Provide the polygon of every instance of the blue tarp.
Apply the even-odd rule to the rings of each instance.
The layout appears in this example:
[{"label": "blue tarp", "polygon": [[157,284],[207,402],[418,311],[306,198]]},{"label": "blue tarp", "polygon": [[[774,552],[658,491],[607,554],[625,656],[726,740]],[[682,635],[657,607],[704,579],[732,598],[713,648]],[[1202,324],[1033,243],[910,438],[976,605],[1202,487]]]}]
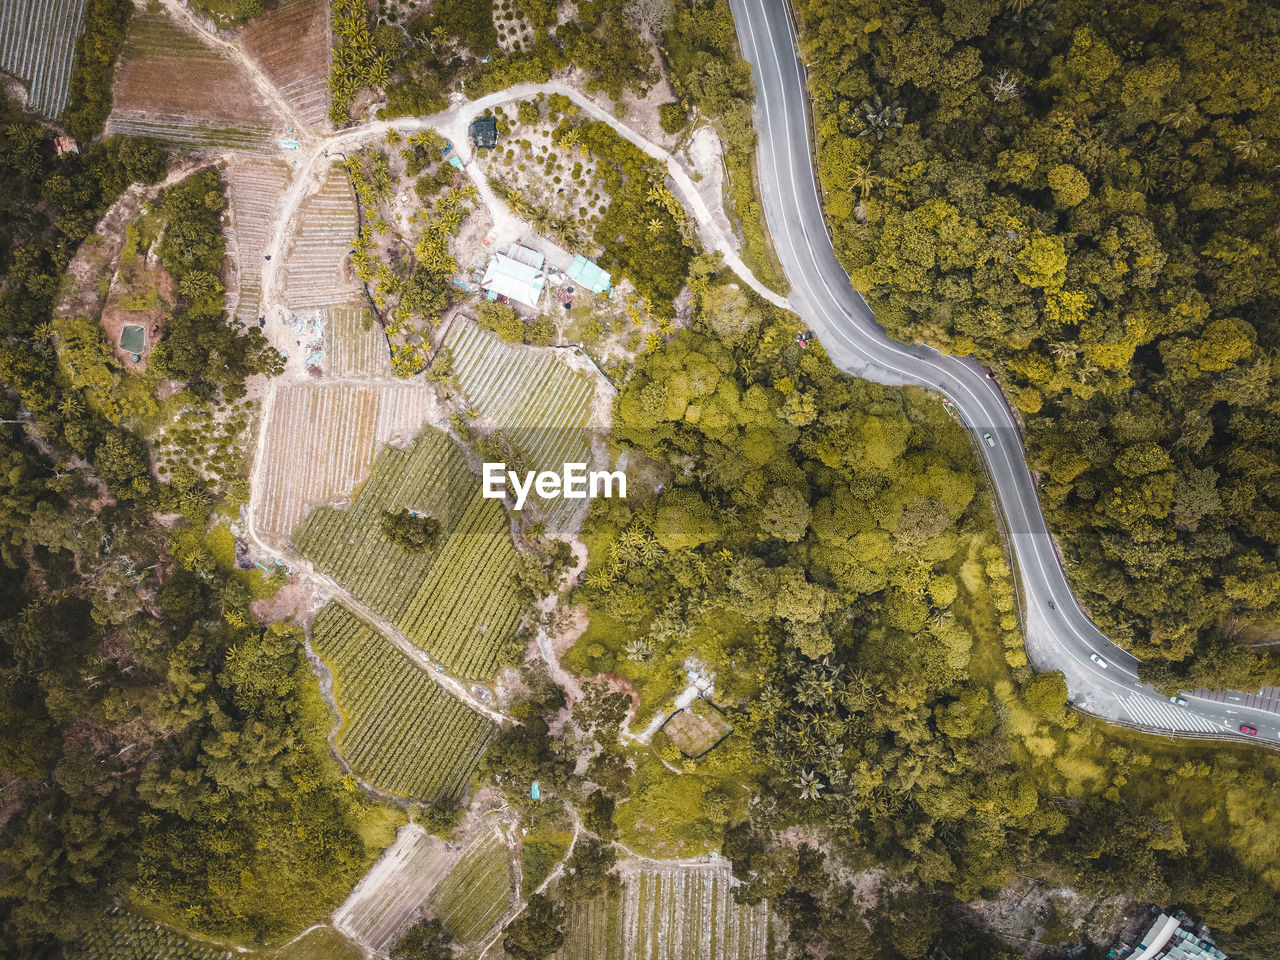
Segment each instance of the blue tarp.
[{"label": "blue tarp", "polygon": [[576,255],[566,272],[570,279],[594,293],[602,293],[611,289],[611,276],[596,264],[580,255]]},{"label": "blue tarp", "polygon": [[454,154],[449,157],[449,163],[457,169],[462,171],[463,167],[463,164],[460,158],[457,154]]},{"label": "blue tarp", "polygon": [[531,785],[530,792],[531,798],[535,800],[540,799],[540,786],[539,781],[533,781]]}]

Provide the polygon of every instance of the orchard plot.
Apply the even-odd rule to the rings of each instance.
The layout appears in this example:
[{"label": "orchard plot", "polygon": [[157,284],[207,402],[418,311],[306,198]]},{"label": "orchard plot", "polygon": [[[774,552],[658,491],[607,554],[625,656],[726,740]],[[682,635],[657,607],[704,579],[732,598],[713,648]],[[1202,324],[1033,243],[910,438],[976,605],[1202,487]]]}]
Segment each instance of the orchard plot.
[{"label": "orchard plot", "polygon": [[333,694],[342,718],[335,743],[354,771],[372,785],[402,797],[429,801],[456,798],[466,787],[492,732],[492,724],[452,696],[368,625],[335,601],[323,609],[313,625],[312,648],[334,673]]},{"label": "orchard plot", "polygon": [[[517,559],[504,512],[495,501],[482,499],[478,478],[471,473],[460,451],[445,434],[428,430],[408,450],[388,449],[377,461],[372,474],[348,509],[315,509],[293,538],[298,550],[377,614],[395,622],[407,635],[452,672],[471,678],[486,679],[496,671],[502,650],[513,642],[522,611],[520,595],[512,581]],[[440,532],[436,548],[414,553],[391,541],[382,530],[383,515],[406,510],[436,519]]]}]

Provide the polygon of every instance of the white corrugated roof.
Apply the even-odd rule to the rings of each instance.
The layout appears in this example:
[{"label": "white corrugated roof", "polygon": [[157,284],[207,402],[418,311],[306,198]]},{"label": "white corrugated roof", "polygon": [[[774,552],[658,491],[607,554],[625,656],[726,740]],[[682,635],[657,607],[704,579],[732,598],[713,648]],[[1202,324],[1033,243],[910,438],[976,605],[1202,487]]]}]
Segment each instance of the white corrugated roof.
[{"label": "white corrugated roof", "polygon": [[1142,939],[1141,943],[1145,948],[1139,952],[1132,954],[1128,960],[1151,960],[1157,956],[1173,936],[1180,924],[1175,917],[1163,914]]},{"label": "white corrugated roof", "polygon": [[502,254],[494,254],[489,263],[480,287],[488,293],[501,295],[536,309],[540,295],[546,281],[545,274],[539,269],[517,261]]}]

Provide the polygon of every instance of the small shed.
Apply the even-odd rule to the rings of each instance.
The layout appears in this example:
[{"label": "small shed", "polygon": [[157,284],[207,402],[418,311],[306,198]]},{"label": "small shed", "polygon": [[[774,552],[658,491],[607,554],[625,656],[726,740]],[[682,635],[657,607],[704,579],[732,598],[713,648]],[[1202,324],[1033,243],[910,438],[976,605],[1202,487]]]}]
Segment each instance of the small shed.
[{"label": "small shed", "polygon": [[603,270],[593,262],[580,255],[576,255],[566,271],[569,278],[577,284],[596,294],[603,293],[611,289],[611,275]]},{"label": "small shed", "polygon": [[481,288],[491,301],[501,297],[516,301],[536,311],[547,277],[541,269],[500,254],[495,253],[491,258],[481,283]]},{"label": "small shed", "polygon": [[54,138],[54,142],[55,152],[58,157],[67,154],[79,154],[77,141],[72,137],[63,135]]},{"label": "small shed", "polygon": [[496,146],[498,137],[496,119],[491,116],[483,116],[475,118],[470,127],[470,136],[474,146],[478,148],[492,149]]}]

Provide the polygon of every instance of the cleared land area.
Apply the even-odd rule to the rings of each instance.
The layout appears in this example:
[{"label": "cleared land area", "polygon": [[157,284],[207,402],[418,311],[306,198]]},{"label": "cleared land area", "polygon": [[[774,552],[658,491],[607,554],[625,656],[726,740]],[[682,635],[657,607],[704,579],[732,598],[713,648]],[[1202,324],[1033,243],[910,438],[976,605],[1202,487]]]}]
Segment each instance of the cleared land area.
[{"label": "cleared land area", "polygon": [[396,839],[333,915],[333,922],[337,929],[363,946],[377,952],[385,952],[401,929],[410,921],[453,864],[454,858],[439,839],[414,823],[401,828]]},{"label": "cleared land area", "polygon": [[258,93],[238,66],[174,24],[162,10],[136,10],[129,27],[120,57],[113,94],[113,110],[107,124],[107,132],[151,136],[184,148],[211,147],[258,150],[270,147],[271,115]]},{"label": "cleared land area", "polygon": [[281,162],[250,156],[238,157],[228,165],[225,176],[228,187],[231,227],[239,273],[239,290],[234,312],[237,319],[246,324],[256,323],[261,297],[261,278],[264,253],[275,221],[280,200],[290,180],[290,170]]},{"label": "cleared land area", "polygon": [[410,441],[437,413],[433,394],[428,386],[416,383],[367,385],[303,382],[277,388],[267,424],[258,483],[254,483],[252,507],[259,531],[286,539],[314,507],[346,496],[368,477],[377,453],[388,444]]},{"label": "cleared land area", "polygon": [[500,832],[495,828],[479,835],[465,850],[457,863],[440,883],[431,897],[425,911],[428,915],[441,921],[455,939],[464,943],[474,942],[484,936],[506,912],[512,904],[513,882],[510,850]]},{"label": "cleared land area", "polygon": [[719,960],[765,960],[769,955],[769,910],[766,904],[749,907],[736,904],[731,893],[735,884],[728,861],[701,863],[659,862],[630,860],[619,865],[623,881],[623,895],[616,901],[598,900],[571,908],[567,919],[565,945],[555,954],[556,960],[699,960],[713,956]]},{"label": "cleared land area", "polygon": [[[566,462],[585,463],[592,462],[588,427],[594,390],[590,379],[561,363],[550,351],[510,344],[470,322],[457,322],[448,335],[446,345],[451,352],[458,390],[487,425],[502,433],[521,457],[526,469],[560,471]],[[584,501],[560,499],[544,500],[533,495],[552,524],[565,523]]]},{"label": "cleared land area", "polygon": [[29,107],[47,118],[56,119],[67,105],[76,38],[82,33],[85,0],[5,0],[0,5],[0,68],[19,78],[27,85]]},{"label": "cleared land area", "polygon": [[356,200],[346,173],[340,164],[335,163],[328,172],[319,190],[305,198],[299,210],[295,233],[286,255],[285,278],[285,297],[292,310],[301,312],[310,307],[353,302],[360,293],[360,287],[347,261],[348,253],[357,234],[357,217]]},{"label": "cleared land area", "polygon": [[[512,581],[516,558],[504,511],[495,501],[482,499],[480,483],[451,439],[435,430],[426,432],[406,450],[391,449],[383,453],[349,509],[319,508],[311,513],[293,539],[298,550],[378,615],[394,622],[406,635],[454,673],[467,678],[486,679],[496,671],[501,650],[513,638],[523,609]],[[406,509],[435,519],[441,528],[437,548],[413,553],[388,539],[381,530],[384,510],[394,514]]]},{"label": "cleared land area", "polygon": [[333,695],[342,716],[335,743],[353,770],[370,784],[399,796],[418,800],[454,799],[464,791],[493,730],[491,724],[452,696],[361,619],[336,602],[329,603],[317,617],[312,630],[312,647],[333,673]]},{"label": "cleared land area", "polygon": [[244,28],[241,36],[245,47],[261,66],[264,72],[308,124],[326,123],[329,104],[328,78],[330,61],[328,16],[329,6],[327,0],[283,0]]}]

